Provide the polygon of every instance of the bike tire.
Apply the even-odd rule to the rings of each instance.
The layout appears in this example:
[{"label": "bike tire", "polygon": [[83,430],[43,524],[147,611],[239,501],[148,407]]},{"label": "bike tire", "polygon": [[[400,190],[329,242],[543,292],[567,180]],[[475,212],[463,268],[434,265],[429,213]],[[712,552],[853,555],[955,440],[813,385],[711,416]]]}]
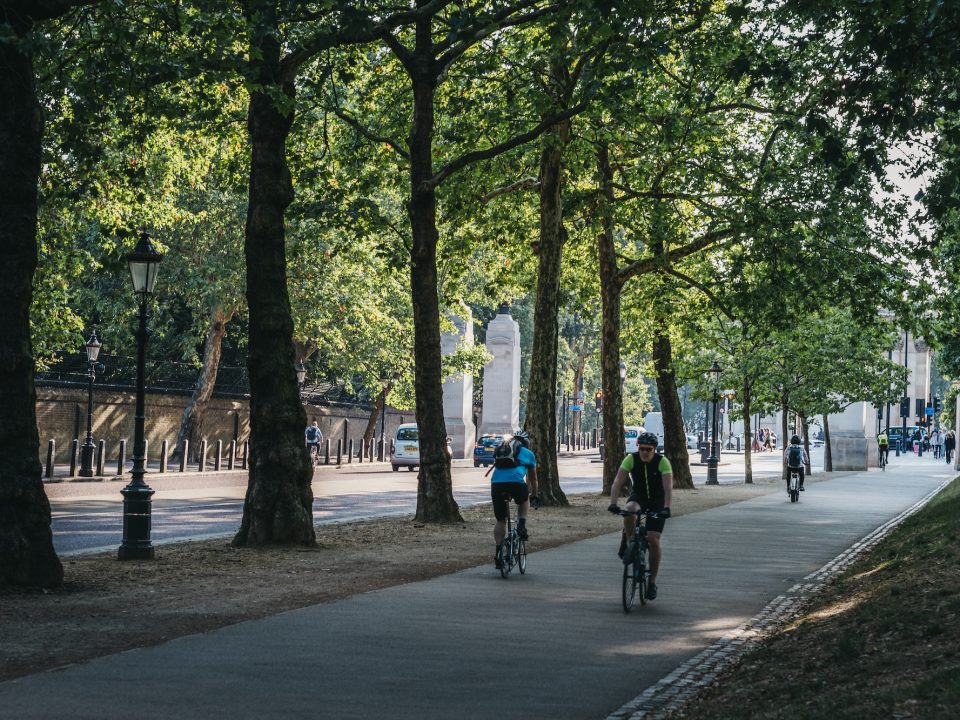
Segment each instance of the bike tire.
[{"label": "bike tire", "polygon": [[622,603],[625,614],[631,612],[634,604],[637,587],[634,575],[634,563],[623,565],[622,596]]},{"label": "bike tire", "polygon": [[502,547],[500,573],[503,579],[507,579],[512,568],[511,565],[512,561],[510,557],[509,545],[509,541],[505,541]]},{"label": "bike tire", "polygon": [[646,597],[647,585],[647,547],[645,544],[639,552],[635,568],[635,582],[640,599],[641,605],[645,605],[647,601]]},{"label": "bike tire", "polygon": [[517,555],[517,564],[521,574],[525,574],[527,561],[526,543],[521,539],[518,544]]},{"label": "bike tire", "polygon": [[790,499],[792,503],[798,502],[799,498],[799,492],[798,490],[794,490],[790,492]]}]

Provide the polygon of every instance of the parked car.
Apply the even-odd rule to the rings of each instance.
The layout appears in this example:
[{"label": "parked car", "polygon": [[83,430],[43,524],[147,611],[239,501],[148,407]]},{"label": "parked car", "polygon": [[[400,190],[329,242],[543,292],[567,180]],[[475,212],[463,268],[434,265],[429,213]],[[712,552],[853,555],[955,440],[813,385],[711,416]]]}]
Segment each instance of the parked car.
[{"label": "parked car", "polygon": [[[390,445],[390,460],[393,471],[398,471],[400,467],[405,466],[410,471],[415,470],[420,464],[419,441],[419,432],[416,423],[400,424]],[[446,444],[447,453],[452,457],[451,437],[447,437]]]},{"label": "parked car", "polygon": [[490,434],[483,434],[476,443],[473,454],[473,461],[474,467],[487,466],[492,465],[494,461],[494,454],[496,447],[500,445],[504,439],[504,435]]},{"label": "parked car", "polygon": [[686,433],[686,447],[689,449],[697,449],[698,445],[698,436],[694,434]]}]

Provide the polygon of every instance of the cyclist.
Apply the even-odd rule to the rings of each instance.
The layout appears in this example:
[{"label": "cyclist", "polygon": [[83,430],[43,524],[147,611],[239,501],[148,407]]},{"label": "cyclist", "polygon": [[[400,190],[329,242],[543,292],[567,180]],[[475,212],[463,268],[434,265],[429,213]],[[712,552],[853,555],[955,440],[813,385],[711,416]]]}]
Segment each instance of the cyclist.
[{"label": "cyclist", "polygon": [[508,502],[503,496],[507,493],[518,506],[517,514],[518,518],[517,529],[521,539],[527,541],[529,537],[526,525],[526,516],[532,500],[534,507],[539,507],[538,486],[535,455],[529,448],[529,436],[525,431],[519,430],[510,438],[506,438],[496,451],[491,482],[491,494],[496,522],[493,534],[496,542],[495,567],[501,568],[501,546],[506,533],[506,521],[509,514]]},{"label": "cyclist", "polygon": [[879,458],[881,458],[881,464],[888,464],[889,444],[889,439],[886,428],[877,436]]},{"label": "cyclist", "polygon": [[317,420],[314,420],[311,425],[306,428],[305,433],[305,442],[312,461],[320,456],[320,445],[323,439],[322,433],[319,428]]},{"label": "cyclist", "polygon": [[[672,465],[666,457],[656,452],[658,438],[654,433],[644,432],[637,437],[637,452],[627,454],[621,464],[613,483],[608,509],[611,513],[620,514],[621,510],[617,502],[621,491],[628,478],[632,481],[632,492],[627,501],[625,509],[630,512],[647,512],[647,538],[650,549],[650,574],[646,596],[649,601],[657,597],[658,589],[656,581],[662,554],[660,541],[666,519],[670,517],[673,478]],[[623,515],[623,534],[618,554],[625,564],[629,563],[634,548],[628,546],[633,535],[638,515]]]},{"label": "cyclist", "polygon": [[800,437],[794,434],[790,439],[790,444],[784,449],[784,465],[787,469],[787,474],[786,479],[789,492],[789,474],[790,470],[797,469],[799,472],[799,490],[804,492],[804,485],[805,465],[809,463],[808,455],[802,446]]}]

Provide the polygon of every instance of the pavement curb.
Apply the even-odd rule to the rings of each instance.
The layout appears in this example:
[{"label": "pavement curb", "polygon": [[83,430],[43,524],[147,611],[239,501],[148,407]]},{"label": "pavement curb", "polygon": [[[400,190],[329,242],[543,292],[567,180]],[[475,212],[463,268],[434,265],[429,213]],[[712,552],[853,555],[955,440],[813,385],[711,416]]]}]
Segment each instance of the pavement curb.
[{"label": "pavement curb", "polygon": [[921,509],[955,479],[951,479],[943,482],[919,501],[859,540],[842,553],[768,603],[757,615],[721,638],[608,716],[605,720],[667,720],[714,682],[724,671],[738,663],[744,653],[800,615],[807,601],[830,580],[841,573],[862,555],[887,536],[906,519]]}]

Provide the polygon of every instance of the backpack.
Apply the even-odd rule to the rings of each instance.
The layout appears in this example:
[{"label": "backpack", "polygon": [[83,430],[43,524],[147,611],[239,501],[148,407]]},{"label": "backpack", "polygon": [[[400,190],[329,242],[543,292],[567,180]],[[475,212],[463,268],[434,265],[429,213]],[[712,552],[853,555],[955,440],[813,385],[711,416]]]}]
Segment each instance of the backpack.
[{"label": "backpack", "polygon": [[801,446],[797,445],[790,445],[788,452],[788,465],[792,467],[800,467],[803,463],[803,450]]},{"label": "backpack", "polygon": [[516,468],[520,464],[518,459],[519,451],[522,446],[520,442],[516,440],[504,441],[494,449],[494,466],[497,468]]},{"label": "backpack", "polygon": [[318,442],[319,438],[319,429],[311,425],[307,430],[307,439],[309,443]]}]

